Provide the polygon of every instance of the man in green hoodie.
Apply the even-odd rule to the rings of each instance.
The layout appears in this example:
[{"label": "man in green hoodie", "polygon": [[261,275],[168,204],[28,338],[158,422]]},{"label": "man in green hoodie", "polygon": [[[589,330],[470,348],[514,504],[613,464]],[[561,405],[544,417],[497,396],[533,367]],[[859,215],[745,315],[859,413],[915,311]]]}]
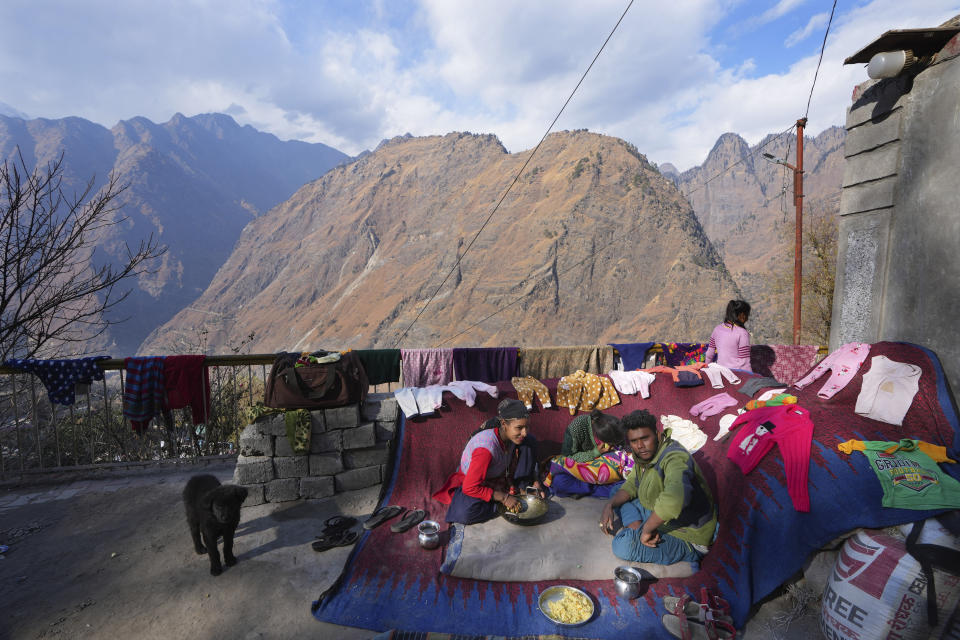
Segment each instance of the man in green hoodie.
[{"label": "man in green hoodie", "polygon": [[670,428],[658,434],[656,418],[644,409],[626,415],[621,422],[636,465],[621,487],[605,505],[601,516],[600,525],[607,534],[612,534],[615,515],[618,511],[624,527],[615,533],[612,545],[615,556],[629,561],[669,564],[683,561],[699,563],[713,540],[717,525],[717,512],[707,483],[692,456],[684,447],[670,438]]}]

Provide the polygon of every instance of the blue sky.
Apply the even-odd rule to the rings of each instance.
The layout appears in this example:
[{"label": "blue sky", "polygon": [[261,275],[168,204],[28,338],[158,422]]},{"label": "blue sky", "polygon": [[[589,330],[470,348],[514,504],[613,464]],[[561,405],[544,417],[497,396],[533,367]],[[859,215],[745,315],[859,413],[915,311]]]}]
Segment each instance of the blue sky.
[{"label": "blue sky", "polygon": [[[326,143],[353,155],[397,134],[432,135],[457,130],[496,134],[512,153],[535,145],[626,6],[629,0],[474,0],[325,0],[124,0],[6,0],[0,4],[0,102],[32,117],[80,116],[107,126],[138,115],[163,123],[176,113],[228,112],[239,121],[284,138]],[[701,163],[719,135],[733,130],[754,144],[768,133],[782,131],[803,116],[832,0],[637,0],[559,122],[557,129],[586,129],[627,139],[656,163],[671,162],[682,169]],[[808,134],[843,122],[853,86],[867,79],[862,66],[843,67],[842,60],[888,29],[936,26],[960,12],[955,3],[939,0],[839,0],[809,115]]]}]

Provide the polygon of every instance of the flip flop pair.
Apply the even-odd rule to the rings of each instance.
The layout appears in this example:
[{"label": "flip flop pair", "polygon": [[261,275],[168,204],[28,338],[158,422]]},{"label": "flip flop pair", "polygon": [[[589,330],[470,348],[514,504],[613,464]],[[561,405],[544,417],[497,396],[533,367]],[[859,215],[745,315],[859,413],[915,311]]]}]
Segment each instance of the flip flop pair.
[{"label": "flip flop pair", "polygon": [[368,530],[371,530],[406,511],[406,512],[401,520],[391,525],[391,531],[398,533],[404,532],[425,519],[426,513],[423,509],[407,510],[403,506],[395,505],[390,505],[382,507],[376,511],[364,522],[363,527]]},{"label": "flip flop pair", "polygon": [[701,603],[695,602],[686,594],[680,597],[665,596],[663,600],[664,608],[672,614],[662,616],[662,624],[673,636],[682,640],[733,640],[736,636],[736,631],[733,625],[728,603],[722,598],[711,594],[707,588],[701,588]]},{"label": "flip flop pair", "polygon": [[359,532],[353,528],[358,522],[356,519],[348,516],[336,515],[326,520],[324,528],[321,533],[311,545],[314,551],[321,552],[335,547],[351,545],[356,542],[359,537]]}]

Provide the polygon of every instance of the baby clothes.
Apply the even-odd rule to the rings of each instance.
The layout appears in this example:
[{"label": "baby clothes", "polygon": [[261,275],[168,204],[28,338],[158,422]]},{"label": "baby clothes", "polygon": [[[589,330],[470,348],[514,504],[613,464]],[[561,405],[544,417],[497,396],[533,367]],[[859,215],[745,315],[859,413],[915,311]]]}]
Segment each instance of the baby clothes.
[{"label": "baby clothes", "polygon": [[706,443],[708,438],[706,434],[701,430],[697,424],[689,420],[673,415],[661,416],[661,421],[665,429],[671,429],[670,437],[681,445],[691,453],[698,451]]},{"label": "baby clothes", "polygon": [[447,385],[441,387],[441,392],[445,390],[450,392],[465,403],[469,408],[474,406],[477,392],[486,392],[491,398],[497,398],[499,393],[497,387],[479,381],[465,380],[451,382]]},{"label": "baby clothes", "polygon": [[864,374],[860,393],[855,406],[855,412],[859,415],[892,424],[901,425],[918,389],[921,370],[919,366],[893,361],[881,355],[872,357],[870,370]]},{"label": "baby clothes", "polygon": [[644,371],[622,371],[612,370],[608,374],[618,392],[622,394],[633,395],[639,393],[642,398],[646,399],[650,397],[649,386],[655,379],[655,375]]},{"label": "baby clothes", "polygon": [[582,370],[578,370],[574,373],[563,377],[557,383],[557,405],[570,409],[570,415],[574,415],[578,409],[589,412],[593,409],[606,409],[619,403],[620,399],[610,379],[604,376],[589,374]]},{"label": "baby clothes", "polygon": [[726,408],[731,406],[735,406],[739,403],[727,393],[719,393],[691,407],[690,411],[691,415],[704,419],[720,413]]},{"label": "baby clothes", "polygon": [[923,510],[932,509],[957,509],[960,505],[960,482],[941,470],[936,463],[956,462],[946,456],[946,448],[917,440],[905,439],[895,442],[850,440],[838,445],[839,451],[849,454],[858,449],[867,457],[883,488],[882,506],[887,507]]},{"label": "baby clothes", "polygon": [[710,363],[700,371],[707,375],[713,389],[720,389],[724,386],[721,377],[733,384],[738,384],[742,381],[734,374],[732,370],[717,363]]},{"label": "baby clothes", "polygon": [[424,387],[434,384],[446,384],[452,380],[454,371],[452,348],[444,349],[401,349],[401,370],[403,385],[410,387]]},{"label": "baby clothes", "polygon": [[752,397],[759,389],[767,387],[784,387],[783,383],[771,377],[763,377],[759,378],[750,378],[738,391],[743,394]]},{"label": "baby clothes", "polygon": [[49,360],[31,359],[11,359],[4,362],[5,366],[31,373],[38,377],[47,390],[50,402],[65,405],[73,405],[75,401],[75,391],[77,384],[88,384],[93,380],[104,380],[104,370],[95,365],[96,361],[110,358],[107,356],[94,356],[76,359]]},{"label": "baby clothes", "polygon": [[727,457],[739,466],[745,475],[753,470],[776,442],[783,459],[788,491],[796,511],[809,512],[809,495],[807,487],[813,427],[808,411],[798,404],[759,408],[745,413],[734,420],[731,429],[742,426],[733,439],[728,450]]},{"label": "baby clothes", "polygon": [[798,399],[794,396],[789,394],[781,393],[765,399],[749,400],[744,407],[747,410],[753,410],[767,406],[776,406],[792,404],[796,404]]},{"label": "baby clothes", "polygon": [[851,381],[867,357],[870,349],[870,344],[858,342],[845,344],[830,354],[822,361],[808,374],[793,384],[797,389],[802,389],[819,378],[828,370],[832,370],[831,376],[817,393],[818,397],[825,399],[831,398]]},{"label": "baby clothes", "polygon": [[393,392],[403,413],[408,418],[418,415],[426,415],[432,413],[442,405],[442,390],[440,384],[427,387],[404,387]]},{"label": "baby clothes", "polygon": [[659,365],[642,371],[650,373],[670,373],[675,383],[680,382],[680,372],[688,372],[694,375],[698,378],[701,378],[700,370],[708,365],[705,363],[696,363],[689,365],[679,365],[674,367]]},{"label": "baby clothes", "polygon": [[761,394],[757,399],[759,401],[767,401],[775,396],[786,392],[786,388],[781,388],[779,389],[770,389]]},{"label": "baby clothes", "polygon": [[719,420],[720,429],[717,434],[713,439],[714,441],[718,441],[724,438],[729,432],[731,426],[738,416],[735,414],[724,414]]},{"label": "baby clothes", "polygon": [[546,409],[551,407],[551,400],[548,389],[542,382],[531,376],[523,377],[512,377],[511,382],[517,392],[519,398],[529,410],[533,408],[533,400],[534,394],[539,399],[543,408]]},{"label": "baby clothes", "polygon": [[739,369],[751,372],[750,357],[750,338],[749,333],[744,327],[725,322],[716,326],[712,332],[705,356],[706,362],[711,362],[716,354],[718,364],[733,369]]}]

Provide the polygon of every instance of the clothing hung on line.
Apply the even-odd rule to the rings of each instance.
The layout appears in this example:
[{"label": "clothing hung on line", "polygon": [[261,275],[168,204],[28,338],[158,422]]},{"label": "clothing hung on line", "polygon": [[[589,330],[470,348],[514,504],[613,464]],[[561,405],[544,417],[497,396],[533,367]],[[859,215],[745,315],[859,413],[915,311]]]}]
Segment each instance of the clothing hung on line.
[{"label": "clothing hung on line", "polygon": [[164,398],[162,405],[164,411],[181,408],[190,407],[194,425],[204,424],[208,421],[211,410],[211,395],[208,369],[205,365],[206,355],[178,355],[165,357],[163,362]]},{"label": "clothing hung on line", "polygon": [[642,398],[646,399],[650,397],[650,384],[655,381],[655,374],[644,371],[633,370],[625,371],[611,370],[608,374],[616,389],[620,394],[633,395],[639,393]]},{"label": "clothing hung on line", "polygon": [[669,342],[665,343],[657,343],[661,348],[664,362],[667,367],[678,367],[686,365],[691,365],[696,363],[705,362],[705,353],[708,347],[707,343],[676,343]]},{"label": "clothing hung on line", "polygon": [[525,405],[529,409],[533,409],[533,399],[535,395],[540,401],[543,408],[546,409],[552,406],[548,388],[540,381],[530,376],[524,377],[515,377],[511,378],[511,382],[517,392],[518,397]]},{"label": "clothing hung on line", "polygon": [[437,384],[446,384],[454,378],[454,369],[451,348],[444,349],[401,349],[401,373],[404,386],[409,387],[424,387]]},{"label": "clothing hung on line", "polygon": [[609,345],[618,351],[623,371],[628,371],[643,368],[647,353],[656,343],[652,342],[646,342],[642,343],[612,343]]},{"label": "clothing hung on line", "polygon": [[607,377],[589,373],[579,370],[574,373],[563,377],[557,383],[557,406],[569,408],[570,415],[575,415],[578,409],[583,411],[600,410],[619,404],[620,400],[611,380]]},{"label": "clothing hung on line", "polygon": [[802,389],[818,379],[829,369],[832,373],[826,382],[817,393],[818,397],[825,399],[831,398],[848,384],[852,380],[867,357],[870,350],[870,344],[858,342],[845,344],[830,354],[822,361],[808,374],[792,384],[799,389]]},{"label": "clothing hung on line", "polygon": [[855,405],[855,413],[865,417],[900,426],[918,391],[921,368],[916,365],[893,361],[881,355],[871,358],[871,367],[863,376],[861,390]]},{"label": "clothing hung on line", "polygon": [[758,408],[740,415],[731,425],[731,430],[740,427],[729,446],[727,457],[739,466],[743,474],[749,474],[776,443],[784,463],[787,488],[796,512],[810,512],[808,486],[809,462],[812,443],[813,424],[808,411],[798,404]]},{"label": "clothing hung on line", "polygon": [[588,373],[599,374],[614,368],[613,348],[609,346],[588,345],[584,346],[521,348],[519,352],[519,377],[530,376],[540,380],[559,378],[571,371],[583,370]]},{"label": "clothing hung on line", "polygon": [[750,358],[750,336],[748,331],[740,325],[724,322],[714,328],[711,334],[704,360],[710,364],[716,356],[716,362],[721,365],[733,369],[737,369],[752,372]]},{"label": "clothing hung on line", "polygon": [[732,384],[740,384],[741,380],[732,370],[722,365],[713,362],[708,364],[699,371],[706,375],[711,384],[714,389],[720,389],[724,387],[723,378]]},{"label": "clothing hung on line", "polygon": [[691,407],[690,410],[691,415],[704,419],[718,414],[728,407],[735,406],[739,403],[727,393],[719,393]]},{"label": "clothing hung on line", "polygon": [[492,383],[509,379],[517,375],[518,348],[514,347],[494,347],[492,348],[454,348],[452,354],[455,377],[459,380],[471,380]]},{"label": "clothing hung on line", "polygon": [[93,356],[74,359],[10,359],[5,361],[3,365],[36,375],[47,390],[48,397],[51,403],[70,406],[74,404],[77,384],[89,384],[95,380],[104,380],[104,370],[95,364],[99,360],[109,359],[109,356]]},{"label": "clothing hung on line", "polygon": [[400,375],[401,349],[371,349],[369,350],[354,350],[366,372],[369,386],[400,381]]},{"label": "clothing hung on line", "polygon": [[752,398],[753,395],[762,388],[773,387],[784,387],[783,383],[773,378],[767,377],[763,377],[761,378],[752,378],[746,381],[738,390],[741,393]]},{"label": "clothing hung on line", "polygon": [[838,445],[838,450],[850,455],[854,451],[861,451],[867,458],[871,467],[880,481],[883,491],[882,506],[887,507],[922,510],[960,508],[960,483],[938,467],[937,463],[956,463],[947,456],[945,447],[911,439],[905,439],[895,442],[850,440]]},{"label": "clothing hung on line", "polygon": [[701,430],[697,424],[689,420],[673,415],[661,416],[661,422],[665,430],[669,429],[671,433],[671,438],[691,453],[695,453],[706,443],[708,438],[706,434]]},{"label": "clothing hung on line", "polygon": [[164,356],[126,357],[124,364],[126,375],[123,394],[123,416],[129,420],[134,431],[140,433],[144,431],[153,417],[163,412],[164,390]]}]

